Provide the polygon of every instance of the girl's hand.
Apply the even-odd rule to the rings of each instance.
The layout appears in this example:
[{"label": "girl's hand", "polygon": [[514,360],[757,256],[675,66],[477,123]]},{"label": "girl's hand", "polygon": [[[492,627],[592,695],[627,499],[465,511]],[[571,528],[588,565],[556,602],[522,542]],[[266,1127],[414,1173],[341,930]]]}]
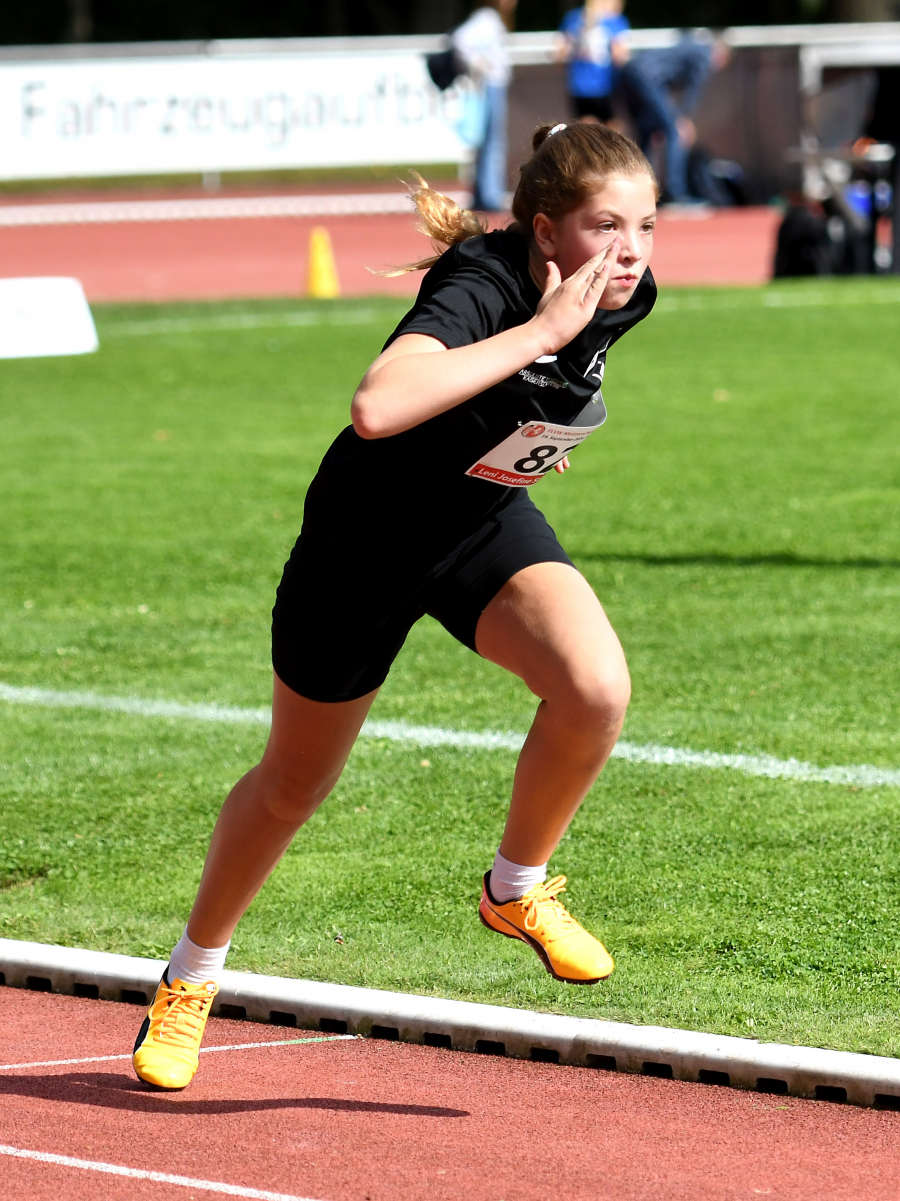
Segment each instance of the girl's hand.
[{"label": "girl's hand", "polygon": [[567,455],[560,462],[554,465],[554,470],[561,474],[570,468],[570,463]]},{"label": "girl's hand", "polygon": [[543,295],[532,321],[539,327],[546,344],[544,353],[553,354],[570,342],[592,319],[607,283],[612,267],[616,261],[621,239],[616,236],[601,252],[587,261],[566,280],[562,281],[558,266],[551,259],[547,264],[547,277]]}]

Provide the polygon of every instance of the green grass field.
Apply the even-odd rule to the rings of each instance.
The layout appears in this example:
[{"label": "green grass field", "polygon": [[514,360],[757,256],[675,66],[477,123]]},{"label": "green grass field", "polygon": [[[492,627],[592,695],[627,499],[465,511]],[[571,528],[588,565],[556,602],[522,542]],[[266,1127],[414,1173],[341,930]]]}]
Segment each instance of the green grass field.
[{"label": "green grass field", "polygon": [[[630,657],[635,693],[625,738],[699,750],[769,754],[819,763],[900,766],[900,458],[899,289],[888,280],[666,293],[655,315],[611,352],[605,392],[610,422],[574,455],[572,472],[543,481],[535,495],[606,606]],[[481,878],[498,840],[515,756],[511,753],[361,740],[338,790],[304,831],[238,930],[231,967],[574,1013],[900,1055],[900,791],[762,779],[727,771],[612,762],[550,865],[569,875],[571,909],[610,946],[619,968],[604,987],[573,989],[555,983],[524,948],[483,931],[475,912]],[[103,308],[97,314],[103,349],[92,357],[0,363],[0,683],[115,695],[265,706],[270,690],[268,615],[280,569],[299,527],[304,491],[322,453],[346,420],[351,390],[403,309],[393,301]],[[163,957],[181,931],[217,808],[229,786],[260,754],[264,728],[0,703],[0,935]],[[428,619],[415,629],[372,716],[455,729],[526,730],[534,702],[521,685],[459,646]]]}]

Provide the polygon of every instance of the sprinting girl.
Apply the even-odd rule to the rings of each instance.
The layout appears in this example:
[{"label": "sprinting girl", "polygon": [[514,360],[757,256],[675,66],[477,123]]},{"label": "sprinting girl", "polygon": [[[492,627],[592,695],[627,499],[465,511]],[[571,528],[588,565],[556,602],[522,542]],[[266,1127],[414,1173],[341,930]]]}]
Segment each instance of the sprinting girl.
[{"label": "sprinting girl", "polygon": [[529,496],[528,489],[550,471],[566,472],[569,452],[606,420],[600,389],[608,348],[652,309],[657,291],[647,267],[652,247],[657,188],[649,163],[633,143],[605,126],[539,127],[514,196],[512,227],[486,234],[472,215],[422,184],[413,195],[427,233],[450,249],[414,267],[429,267],[416,300],[362,380],[351,403],[351,423],[330,447],[307,494],[302,530],[284,571],[273,613],[274,698],[271,734],[261,761],[231,790],[215,827],[196,901],[135,1044],[133,1063],[139,1078],[162,1088],[183,1088],[197,1071],[199,1047],[233,929],[301,826],[334,788],[375,697],[414,622],[428,612],[467,647],[521,677],[540,702],[517,764],[508,819],[492,867],[484,876],[479,916],[489,929],[529,944],[556,980],[593,985],[615,967],[604,946],[578,924],[559,901],[566,877],[546,882],[546,865],[620,734],[631,690],[622,648],[598,600]]}]

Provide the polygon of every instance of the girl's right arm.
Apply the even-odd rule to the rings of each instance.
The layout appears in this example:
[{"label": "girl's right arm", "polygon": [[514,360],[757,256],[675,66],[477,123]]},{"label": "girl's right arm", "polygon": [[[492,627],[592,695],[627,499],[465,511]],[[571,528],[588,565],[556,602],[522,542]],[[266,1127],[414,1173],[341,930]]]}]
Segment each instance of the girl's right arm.
[{"label": "girl's right arm", "polygon": [[566,345],[592,320],[616,256],[619,239],[615,239],[562,283],[555,263],[549,261],[544,295],[533,318],[526,323],[470,345],[449,350],[438,339],[422,334],[402,335],[375,360],[358,387],[350,409],[354,430],[364,439],[377,439],[400,433],[454,407],[512,375],[541,356],[553,354]]}]

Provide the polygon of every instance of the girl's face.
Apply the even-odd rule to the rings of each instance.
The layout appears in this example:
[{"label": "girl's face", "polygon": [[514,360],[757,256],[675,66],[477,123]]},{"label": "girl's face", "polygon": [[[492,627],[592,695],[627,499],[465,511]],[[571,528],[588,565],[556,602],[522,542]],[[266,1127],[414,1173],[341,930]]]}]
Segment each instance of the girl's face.
[{"label": "girl's face", "polygon": [[555,220],[539,213],[534,220],[535,242],[545,261],[555,260],[563,279],[567,278],[614,239],[620,239],[617,256],[599,303],[600,308],[611,310],[622,308],[631,298],[652,254],[654,228],[656,220],[656,189],[650,177],[643,173],[637,175],[609,178],[576,209]]}]

